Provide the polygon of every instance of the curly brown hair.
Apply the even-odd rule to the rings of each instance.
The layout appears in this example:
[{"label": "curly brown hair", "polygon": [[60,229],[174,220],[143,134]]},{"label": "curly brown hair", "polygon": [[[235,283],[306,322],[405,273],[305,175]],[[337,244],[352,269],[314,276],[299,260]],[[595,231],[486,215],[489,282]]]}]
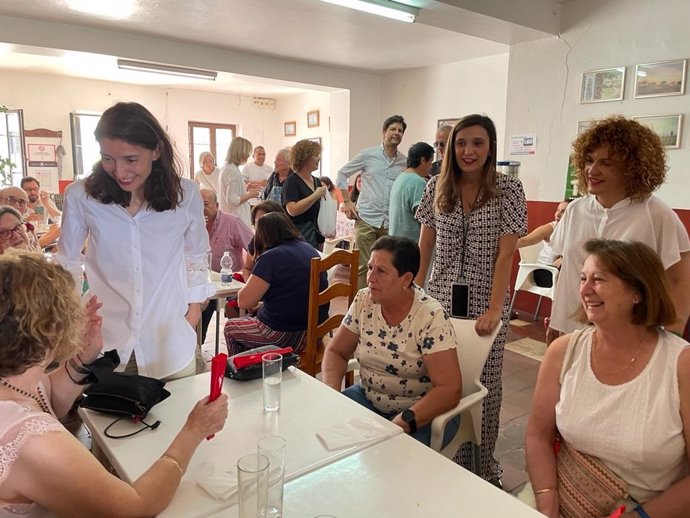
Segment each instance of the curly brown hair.
[{"label": "curly brown hair", "polygon": [[41,253],[17,249],[10,249],[0,256],[0,377],[4,378],[21,374],[31,367],[46,361],[52,351],[55,361],[60,362],[73,356],[80,349],[84,316],[80,300],[75,290],[72,276],[59,264],[47,261]]},{"label": "curly brown hair", "polygon": [[298,172],[312,156],[321,156],[322,146],[318,143],[305,139],[297,142],[290,150],[290,164],[293,171]]},{"label": "curly brown hair", "polygon": [[667,171],[666,158],[662,142],[657,134],[650,129],[631,119],[616,114],[594,124],[576,138],[572,145],[573,150],[572,158],[575,168],[580,192],[588,193],[586,167],[589,154],[604,145],[609,145],[613,154],[621,158],[626,163],[626,169],[623,175],[626,192],[626,196],[638,201],[644,199],[664,183]]}]

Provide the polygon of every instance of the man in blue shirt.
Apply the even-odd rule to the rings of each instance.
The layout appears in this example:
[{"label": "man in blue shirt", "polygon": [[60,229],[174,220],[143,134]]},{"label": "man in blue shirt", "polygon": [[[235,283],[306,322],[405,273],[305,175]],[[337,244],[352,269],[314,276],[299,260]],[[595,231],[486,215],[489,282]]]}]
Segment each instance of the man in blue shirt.
[{"label": "man in blue shirt", "polygon": [[[398,176],[406,167],[406,156],[398,151],[398,147],[402,140],[407,125],[402,116],[394,115],[384,120],[381,145],[364,149],[338,171],[337,186],[342,191],[345,202],[341,205],[341,210],[348,218],[356,220],[355,229],[355,240],[359,253],[359,288],[366,287],[366,276],[371,247],[378,238],[388,234],[389,219],[388,214],[391,187]],[[356,206],[349,199],[347,188],[347,178],[360,171],[362,176],[362,189]]]}]

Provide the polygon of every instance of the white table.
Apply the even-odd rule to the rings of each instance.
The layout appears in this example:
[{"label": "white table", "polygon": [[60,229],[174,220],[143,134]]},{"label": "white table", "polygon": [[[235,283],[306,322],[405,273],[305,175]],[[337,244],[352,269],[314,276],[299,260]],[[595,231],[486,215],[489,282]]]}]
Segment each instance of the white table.
[{"label": "white table", "polygon": [[216,293],[213,298],[216,302],[215,344],[215,354],[219,354],[219,346],[220,342],[219,338],[221,313],[225,306],[225,301],[227,297],[238,294],[237,293],[245,284],[233,278],[229,286],[222,285],[220,281],[220,273],[211,271],[210,276],[210,280],[216,285]]},{"label": "white table", "polygon": [[[224,430],[198,448],[182,481],[169,507],[158,516],[188,518],[208,516],[233,505],[234,501],[219,501],[212,498],[197,485],[197,481],[213,474],[235,468],[237,460],[245,454],[255,452],[257,439],[268,434],[277,434],[286,438],[286,480],[291,480],[362,450],[372,444],[357,446],[332,452],[328,452],[316,436],[316,430],[357,417],[373,418],[395,434],[401,433],[401,429],[300,371],[290,367],[283,375],[281,411],[276,414],[264,414],[262,407],[262,380],[242,382],[225,379],[223,391],[230,396],[229,415]],[[160,418],[162,424],[154,431],[146,431],[134,437],[123,439],[109,439],[102,434],[113,417],[80,408],[80,413],[91,434],[123,479],[131,482],[140,476],[166,449],[183,424],[193,405],[209,391],[210,374],[206,373],[168,383],[166,387],[173,395],[152,409],[146,420],[151,423]],[[139,427],[128,422],[111,429],[112,434],[124,434]]]}]

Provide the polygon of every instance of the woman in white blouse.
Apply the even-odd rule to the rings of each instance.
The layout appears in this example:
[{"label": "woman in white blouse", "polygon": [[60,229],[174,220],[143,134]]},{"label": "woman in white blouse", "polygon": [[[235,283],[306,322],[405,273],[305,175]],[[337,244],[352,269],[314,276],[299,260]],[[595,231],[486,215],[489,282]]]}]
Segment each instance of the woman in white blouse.
[{"label": "woman in white blouse", "polygon": [[118,103],[103,113],[94,133],[100,146],[101,158],[88,178],[73,183],[66,191],[58,258],[73,274],[80,287],[83,263],[89,288],[103,303],[103,336],[107,346],[116,348],[127,370],[158,378],[180,377],[195,374],[196,324],[201,315],[200,304],[214,293],[215,287],[207,281],[207,251],[209,246],[199,188],[192,180],[181,178],[179,162],[176,158],[170,139],[154,116],[138,103]]},{"label": "woman in white blouse", "polygon": [[259,197],[260,191],[256,189],[246,189],[245,183],[238,166],[245,164],[252,152],[252,145],[250,141],[241,137],[234,137],[229,146],[225,164],[220,174],[218,198],[220,211],[233,213],[239,217],[249,226],[251,225],[251,209],[248,203],[250,199]]},{"label": "woman in white blouse", "polygon": [[211,190],[217,195],[220,175],[220,169],[216,166],[215,157],[210,152],[206,151],[201,153],[199,157],[199,164],[201,168],[195,173],[194,180],[203,188]]}]

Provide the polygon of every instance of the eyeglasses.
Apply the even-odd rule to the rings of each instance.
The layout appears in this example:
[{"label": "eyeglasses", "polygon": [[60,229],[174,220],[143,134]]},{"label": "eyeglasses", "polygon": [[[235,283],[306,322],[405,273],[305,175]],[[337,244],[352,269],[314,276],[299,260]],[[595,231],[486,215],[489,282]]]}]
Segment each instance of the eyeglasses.
[{"label": "eyeglasses", "polygon": [[445,148],[446,144],[446,142],[444,141],[436,141],[438,142],[434,142],[433,145],[436,148],[441,149]]},{"label": "eyeglasses", "polygon": [[4,198],[0,199],[3,203],[6,203],[10,205],[26,206],[28,202],[26,200],[12,196],[11,196]]},{"label": "eyeglasses", "polygon": [[16,234],[21,237],[28,231],[30,232],[34,230],[34,226],[27,222],[23,222],[25,223],[20,223],[11,229],[0,229],[0,240],[7,241],[12,238],[12,234]]}]

